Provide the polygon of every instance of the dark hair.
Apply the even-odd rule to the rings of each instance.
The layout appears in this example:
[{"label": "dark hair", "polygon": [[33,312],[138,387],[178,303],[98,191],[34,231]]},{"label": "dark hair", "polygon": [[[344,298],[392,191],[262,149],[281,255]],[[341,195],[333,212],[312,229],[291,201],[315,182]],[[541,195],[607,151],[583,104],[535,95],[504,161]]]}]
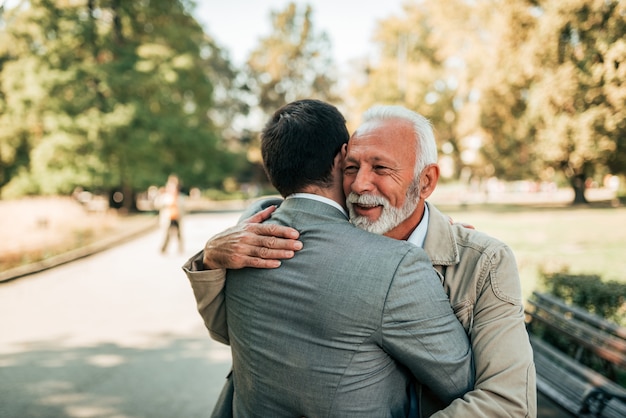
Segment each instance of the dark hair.
[{"label": "dark hair", "polygon": [[332,182],[332,169],[335,156],[348,141],[349,137],[345,119],[336,107],[318,100],[306,99],[289,103],[276,111],[266,125],[261,135],[261,150],[266,174],[273,185],[283,197],[301,191],[305,186],[314,185],[327,188]]}]

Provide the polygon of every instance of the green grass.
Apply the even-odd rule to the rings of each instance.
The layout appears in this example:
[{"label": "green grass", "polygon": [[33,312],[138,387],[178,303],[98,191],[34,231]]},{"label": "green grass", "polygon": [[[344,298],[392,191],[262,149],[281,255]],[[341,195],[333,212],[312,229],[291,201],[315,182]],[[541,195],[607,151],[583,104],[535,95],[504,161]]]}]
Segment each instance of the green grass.
[{"label": "green grass", "polygon": [[440,209],[458,222],[470,223],[477,229],[493,236],[508,244],[515,253],[520,274],[524,296],[528,297],[533,290],[541,288],[541,269],[552,272],[566,270],[572,273],[597,274],[604,280],[614,280],[626,283],[626,207],[613,208],[602,205],[579,207],[540,207],[508,205],[471,205],[466,207],[438,205]]}]

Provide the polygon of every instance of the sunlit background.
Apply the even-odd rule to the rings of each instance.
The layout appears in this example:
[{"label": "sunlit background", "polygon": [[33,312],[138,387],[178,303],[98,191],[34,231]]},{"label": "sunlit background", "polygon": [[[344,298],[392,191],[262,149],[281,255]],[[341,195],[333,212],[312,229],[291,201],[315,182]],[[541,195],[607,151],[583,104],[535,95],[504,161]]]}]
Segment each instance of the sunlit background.
[{"label": "sunlit background", "polygon": [[[516,254],[524,296],[546,287],[545,279],[559,273],[614,284],[619,302],[612,320],[625,323],[626,212],[624,208],[626,161],[626,2],[618,0],[388,0],[290,2],[286,0],[140,0],[0,0],[0,417],[146,417],[199,416],[213,405],[229,364],[228,350],[208,339],[180,265],[212,235],[236,222],[240,211],[254,198],[277,193],[267,182],[261,165],[258,134],[268,116],[284,103],[305,97],[330,101],[344,113],[352,132],[366,108],[378,103],[405,105],[429,118],[435,127],[442,177],[431,201],[455,220],[468,223],[508,243]],[[161,236],[155,202],[170,173],[179,177],[186,200],[187,219],[183,225],[184,252],[159,254]]]}]

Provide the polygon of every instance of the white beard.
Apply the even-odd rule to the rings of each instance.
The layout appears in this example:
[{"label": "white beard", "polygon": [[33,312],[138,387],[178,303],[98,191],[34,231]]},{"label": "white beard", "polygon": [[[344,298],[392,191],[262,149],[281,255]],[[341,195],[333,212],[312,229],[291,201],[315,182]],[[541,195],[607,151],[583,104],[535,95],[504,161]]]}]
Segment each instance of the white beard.
[{"label": "white beard", "polygon": [[[409,188],[404,204],[401,208],[397,208],[391,205],[387,199],[381,196],[366,194],[361,195],[351,192],[347,198],[347,205],[349,212],[351,222],[356,226],[369,232],[381,235],[391,230],[396,227],[410,216],[415,211],[420,197],[419,182],[414,182]],[[383,208],[380,216],[375,222],[364,216],[358,216],[354,208],[354,204],[358,204],[366,206],[374,206],[381,205]]]}]

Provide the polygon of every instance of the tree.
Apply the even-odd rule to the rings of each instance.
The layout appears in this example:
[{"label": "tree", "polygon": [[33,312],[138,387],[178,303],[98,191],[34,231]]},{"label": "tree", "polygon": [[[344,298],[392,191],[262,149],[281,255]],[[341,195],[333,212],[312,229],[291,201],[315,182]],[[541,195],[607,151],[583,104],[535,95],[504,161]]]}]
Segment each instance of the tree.
[{"label": "tree", "polygon": [[[486,41],[484,50],[482,74],[476,81],[476,87],[480,94],[479,104],[480,108],[478,123],[480,128],[482,164],[489,168],[489,172],[502,179],[515,180],[531,178],[536,175],[542,176],[537,165],[540,159],[532,153],[532,148],[535,137],[534,126],[528,122],[528,93],[536,79],[537,70],[532,64],[536,46],[529,41],[539,25],[537,11],[533,6],[532,1],[524,0],[505,0],[501,7],[491,9],[494,11],[490,19],[484,23]],[[495,6],[493,1],[484,1],[484,6]]]},{"label": "tree", "polygon": [[184,183],[202,186],[219,185],[224,175],[223,171],[236,162],[236,156],[221,147],[219,136],[209,114],[214,108],[214,86],[219,84],[221,71],[232,70],[223,54],[188,13],[193,4],[167,0],[152,0],[148,2],[127,2],[119,0],[87,0],[80,2],[33,0],[25,6],[14,9],[8,18],[3,36],[8,40],[6,50],[2,51],[2,111],[0,125],[9,129],[0,131],[0,158],[13,168],[4,171],[3,193],[67,193],[77,186],[106,189],[122,188],[127,194],[164,181],[170,173],[176,173]]},{"label": "tree", "polygon": [[[458,176],[461,167],[470,167],[474,175],[487,176],[494,175],[507,180],[532,179],[553,180],[559,170],[570,179],[577,201],[584,201],[584,181],[593,175],[625,173],[625,70],[625,3],[614,0],[502,0],[450,1],[423,0],[405,2],[403,15],[382,20],[374,37],[379,54],[363,71],[363,77],[354,84],[351,95],[362,99],[356,109],[359,113],[374,103],[403,104],[423,114],[433,122],[441,149],[453,158]],[[464,156],[471,155],[472,147],[479,151],[472,162]]]},{"label": "tree", "polygon": [[546,70],[531,92],[529,110],[533,122],[537,125],[536,152],[543,155],[544,165],[561,169],[568,177],[575,191],[574,203],[585,203],[585,180],[597,174],[606,174],[608,168],[615,173],[626,173],[626,76],[626,18],[626,3],[618,1],[593,1],[573,0],[566,2],[546,2],[538,34],[543,34],[543,42],[548,41],[550,48],[537,55]]},{"label": "tree", "polygon": [[[568,179],[575,192],[574,203],[585,203],[585,183],[587,178],[610,171],[614,174],[626,173],[626,85],[626,44],[624,40],[626,33],[626,4],[615,0],[578,0],[558,1],[512,1],[518,6],[515,14],[508,20],[510,33],[524,33],[518,48],[512,49],[506,42],[498,44],[498,56],[509,54],[507,65],[500,65],[490,74],[490,82],[483,85],[482,117],[483,127],[489,133],[490,143],[485,149],[498,174],[506,176],[511,167],[525,167],[528,173],[543,178],[560,169]],[[515,155],[518,159],[515,166],[509,158],[497,157]],[[506,100],[506,95],[513,91],[513,100]]]},{"label": "tree", "polygon": [[290,2],[283,11],[271,11],[272,33],[261,39],[258,45],[251,53],[247,61],[252,91],[256,93],[259,107],[267,117],[281,106],[294,100],[305,98],[315,98],[335,103],[340,100],[334,91],[334,64],[332,60],[330,42],[326,33],[315,31],[313,21],[313,8],[309,5],[299,6]]},{"label": "tree", "polygon": [[246,86],[252,99],[250,106],[252,110],[247,132],[244,137],[248,148],[248,159],[254,166],[252,181],[259,182],[266,180],[262,169],[258,135],[263,124],[277,109],[291,101],[307,98],[324,100],[341,107],[341,100],[335,91],[335,66],[332,58],[330,41],[326,33],[314,30],[313,9],[309,4],[299,5],[291,2],[282,10],[273,10],[270,14],[272,28],[270,34],[261,38],[257,46],[249,55],[246,65]]},{"label": "tree", "polygon": [[482,26],[478,7],[472,2],[457,0],[443,2],[434,0],[406,1],[403,5],[403,13],[398,16],[391,16],[380,21],[373,38],[377,52],[376,58],[362,69],[363,77],[357,78],[351,85],[350,96],[359,98],[358,105],[351,111],[358,115],[373,104],[399,104],[415,110],[431,120],[434,126],[439,146],[453,162],[452,176],[458,176],[464,164],[464,138],[475,134],[476,107],[472,81],[480,71],[480,33]]}]

